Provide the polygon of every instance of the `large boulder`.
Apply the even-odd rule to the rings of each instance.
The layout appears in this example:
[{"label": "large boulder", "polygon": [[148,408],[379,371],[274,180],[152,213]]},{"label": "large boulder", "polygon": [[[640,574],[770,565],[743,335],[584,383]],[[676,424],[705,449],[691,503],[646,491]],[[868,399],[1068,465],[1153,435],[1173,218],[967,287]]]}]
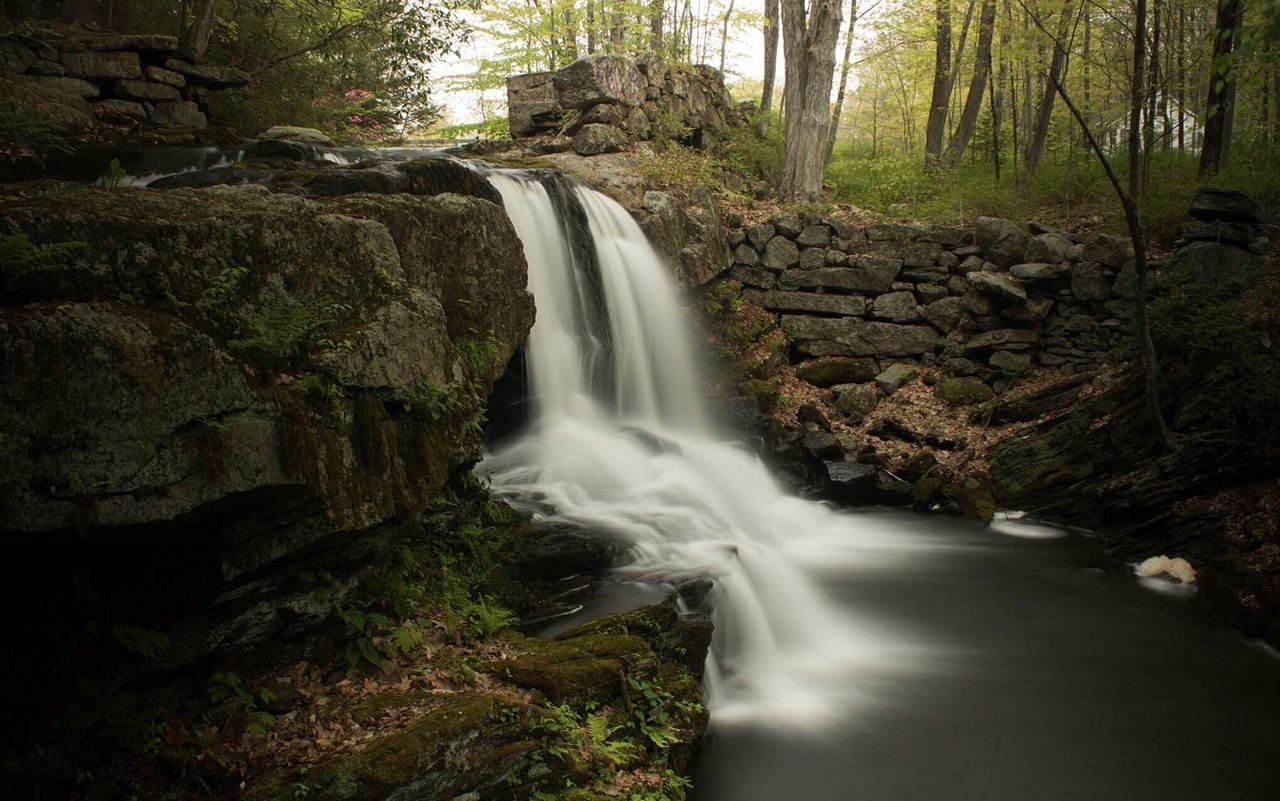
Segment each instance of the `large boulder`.
[{"label": "large boulder", "polygon": [[591,156],[617,152],[625,148],[629,141],[626,132],[615,126],[597,123],[582,126],[573,137],[572,146],[575,152],[584,156]]},{"label": "large boulder", "polygon": [[[155,555],[189,553],[211,561],[212,574],[227,581],[334,536],[384,525],[439,494],[452,476],[471,467],[479,448],[471,416],[533,324],[521,246],[502,208],[477,198],[361,195],[323,203],[249,187],[164,191],[67,190],[57,185],[28,185],[0,197],[0,235],[21,232],[38,244],[93,243],[93,248],[70,245],[32,281],[11,285],[0,309],[0,431],[16,445],[0,455],[0,502],[6,529],[50,540],[73,536],[101,548],[145,534]],[[221,533],[234,511],[235,535]]]},{"label": "large boulder", "polygon": [[513,139],[559,130],[565,110],[556,94],[551,71],[511,76],[506,81],[509,128]]},{"label": "large boulder", "polygon": [[634,65],[615,56],[596,54],[579,59],[554,73],[552,80],[561,106],[567,109],[586,109],[601,103],[623,103],[636,106],[644,101],[645,78]]}]

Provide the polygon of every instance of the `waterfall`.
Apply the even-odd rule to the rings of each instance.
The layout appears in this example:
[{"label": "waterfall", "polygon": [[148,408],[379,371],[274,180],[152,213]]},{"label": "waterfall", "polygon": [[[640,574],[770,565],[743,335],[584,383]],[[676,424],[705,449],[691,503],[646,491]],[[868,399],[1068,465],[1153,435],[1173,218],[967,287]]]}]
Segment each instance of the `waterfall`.
[{"label": "waterfall", "polygon": [[700,575],[714,578],[710,599],[715,630],[705,683],[714,726],[740,720],[801,726],[838,719],[876,694],[877,679],[922,657],[908,642],[831,604],[819,582],[823,571],[901,558],[902,549],[852,516],[785,494],[758,458],[720,438],[708,422],[694,340],[669,271],[628,212],[606,196],[558,177],[515,172],[490,173],[524,247],[538,314],[526,348],[533,418],[526,432],[486,457],[479,467],[498,496],[544,520],[566,522],[621,539],[630,549],[619,573],[637,580],[675,582]]}]

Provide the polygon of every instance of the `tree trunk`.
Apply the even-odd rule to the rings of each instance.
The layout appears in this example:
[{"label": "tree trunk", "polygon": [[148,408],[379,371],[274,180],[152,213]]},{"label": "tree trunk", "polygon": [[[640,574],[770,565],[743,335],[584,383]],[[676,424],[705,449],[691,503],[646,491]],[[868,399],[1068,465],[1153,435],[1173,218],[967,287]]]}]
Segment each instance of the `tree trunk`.
[{"label": "tree trunk", "polygon": [[[1161,0],[1152,0],[1152,35],[1151,50],[1147,65],[1144,111],[1143,116],[1142,159],[1142,171],[1143,187],[1148,186],[1150,179],[1150,168],[1155,136],[1155,120],[1158,112],[1157,103],[1158,96],[1161,8]],[[1139,31],[1141,35],[1145,36],[1145,31]]]},{"label": "tree trunk", "polygon": [[825,137],[827,132],[829,106],[835,63],[835,50],[841,19],[840,0],[811,0],[807,9],[803,0],[783,0],[780,4],[785,65],[787,78],[784,89],[787,112],[785,130],[785,162],[781,193],[785,200],[817,201],[821,193]]},{"label": "tree trunk", "polygon": [[[1107,158],[1092,133],[1086,121],[1060,82],[1054,77],[1052,84],[1073,116],[1098,160],[1122,205],[1134,252],[1134,260],[1138,286],[1134,303],[1144,374],[1145,397],[1148,420],[1157,441],[1165,451],[1172,451],[1175,447],[1173,436],[1164,418],[1160,396],[1159,369],[1147,313],[1146,302],[1148,271],[1145,232],[1134,199],[1124,191]],[[1139,65],[1134,72],[1140,72],[1142,38],[1139,34],[1135,39],[1135,64]],[[1145,0],[1136,0],[1138,18],[1145,15]],[[1131,134],[1130,143],[1130,163],[1136,163],[1135,143]],[[1131,107],[1131,131],[1136,124]],[[1133,85],[1141,88],[1141,81],[1136,79]],[[1139,24],[1134,27],[1140,31],[1143,25]]]},{"label": "tree trunk", "polygon": [[1140,172],[1142,152],[1142,114],[1145,83],[1146,0],[1135,0],[1135,24],[1133,36],[1133,58],[1129,96],[1128,167],[1128,194],[1131,200],[1137,200],[1140,186]]},{"label": "tree trunk", "polygon": [[651,0],[649,8],[650,36],[650,49],[656,54],[661,54],[663,45],[664,0]]},{"label": "tree trunk", "polygon": [[1053,54],[1051,58],[1048,76],[1028,135],[1025,163],[1025,173],[1028,177],[1033,176],[1041,159],[1051,120],[1055,96],[1055,84],[1061,82],[1066,62],[1067,51],[1065,43],[1070,29],[1074,0],[1067,0],[1062,9],[1058,25],[1057,34],[1053,42]]},{"label": "tree trunk", "polygon": [[586,5],[586,26],[587,50],[588,54],[594,54],[596,51],[596,35],[595,12],[595,0],[587,0]]},{"label": "tree trunk", "polygon": [[179,46],[179,53],[180,57],[192,63],[199,63],[205,54],[214,25],[216,0],[197,0],[194,7],[193,18],[189,26],[184,29]]},{"label": "tree trunk", "polygon": [[562,12],[564,39],[566,50],[566,57],[571,62],[578,59],[579,55],[576,24],[571,7],[566,7]]},{"label": "tree trunk", "polygon": [[623,11],[617,0],[615,0],[615,4],[610,16],[609,47],[609,52],[615,55],[621,54],[623,50],[623,26],[624,20]]},{"label": "tree trunk", "polygon": [[971,27],[972,16],[977,0],[969,0],[961,27],[959,36],[956,42],[949,71],[949,79],[947,89],[948,103],[955,97],[955,87],[959,78],[961,66],[969,32]]},{"label": "tree trunk", "polygon": [[725,67],[727,44],[727,38],[731,16],[734,8],[735,0],[730,0],[723,18],[722,33],[719,60],[719,70],[723,75]]},{"label": "tree trunk", "polygon": [[846,95],[847,83],[851,65],[851,59],[857,15],[857,0],[850,0],[849,11],[849,22],[845,37],[844,48],[836,99],[832,114],[827,137],[824,163],[829,162],[833,153],[839,124]]},{"label": "tree trunk", "polygon": [[760,105],[759,133],[763,135],[768,127],[768,117],[771,109],[776,73],[777,55],[779,36],[779,0],[765,0],[764,41],[765,55],[762,93]]},{"label": "tree trunk", "polygon": [[984,0],[979,19],[979,33],[973,74],[963,109],[947,148],[944,163],[949,169],[958,165],[974,132],[983,101],[992,61],[992,43],[996,10],[995,0]]},{"label": "tree trunk", "polygon": [[1272,142],[1276,144],[1280,144],[1280,66],[1277,66],[1273,73],[1272,79],[1274,115],[1275,119],[1272,130]]},{"label": "tree trunk", "polygon": [[936,168],[940,163],[945,125],[949,101],[948,90],[950,83],[951,51],[951,0],[935,0],[935,66],[930,105],[926,129],[925,158],[926,169]]},{"label": "tree trunk", "polygon": [[1239,24],[1243,15],[1244,5],[1242,0],[1219,0],[1213,44],[1213,70],[1209,80],[1202,148],[1199,166],[1199,175],[1202,179],[1216,175],[1225,161],[1224,154],[1229,133],[1228,114],[1234,80],[1234,67],[1231,63]]}]

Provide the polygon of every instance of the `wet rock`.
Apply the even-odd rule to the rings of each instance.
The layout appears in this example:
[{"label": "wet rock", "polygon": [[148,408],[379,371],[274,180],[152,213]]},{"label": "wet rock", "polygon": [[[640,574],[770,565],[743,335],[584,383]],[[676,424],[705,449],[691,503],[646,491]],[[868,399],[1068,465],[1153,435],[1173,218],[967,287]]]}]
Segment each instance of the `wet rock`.
[{"label": "wet rock", "polygon": [[550,581],[577,575],[588,575],[602,572],[612,565],[622,550],[612,541],[565,524],[534,528],[517,541],[513,558],[513,567],[516,575],[524,581]]},{"label": "wet rock", "polygon": [[921,449],[913,452],[895,471],[896,475],[909,482],[917,482],[934,472],[938,464],[937,459],[933,452],[927,449]]},{"label": "wet rock", "polygon": [[672,623],[669,629],[656,643],[655,651],[664,660],[681,666],[697,681],[702,681],[715,626],[707,615],[687,615],[681,617]]},{"label": "wet rock", "polygon": [[844,451],[835,435],[825,431],[816,431],[803,434],[798,443],[801,448],[815,459],[824,460],[839,459],[844,455]]},{"label": "wet rock", "polygon": [[847,501],[855,501],[867,499],[875,489],[875,478],[877,471],[876,466],[842,461],[823,461],[826,494],[835,499]]},{"label": "wet rock", "polygon": [[896,476],[885,470],[878,470],[875,476],[871,498],[877,502],[889,505],[909,505],[914,497],[914,487],[910,482]]},{"label": "wet rock", "polygon": [[858,383],[870,381],[878,374],[879,370],[874,360],[867,358],[836,357],[804,362],[796,367],[796,376],[802,380],[819,387],[832,387],[837,385]]},{"label": "wet rock", "polygon": [[316,129],[303,127],[278,125],[270,127],[263,131],[258,138],[264,140],[281,140],[328,147],[333,147],[334,143],[330,137]]},{"label": "wet rock", "polygon": [[943,488],[943,493],[956,507],[960,514],[969,519],[984,522],[990,522],[994,514],[995,506],[991,479],[983,473],[965,478],[961,483],[946,484]]}]

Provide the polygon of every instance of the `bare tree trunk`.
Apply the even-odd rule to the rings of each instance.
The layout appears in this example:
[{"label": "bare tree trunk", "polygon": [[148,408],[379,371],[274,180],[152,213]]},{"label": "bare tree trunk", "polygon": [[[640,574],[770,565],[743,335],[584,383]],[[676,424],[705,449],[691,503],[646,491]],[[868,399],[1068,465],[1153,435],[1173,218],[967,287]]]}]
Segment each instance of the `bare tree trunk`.
[{"label": "bare tree trunk", "polygon": [[721,43],[719,61],[719,70],[723,75],[725,67],[727,44],[727,38],[730,20],[734,7],[735,0],[729,0],[723,19]]},{"label": "bare tree trunk", "polygon": [[949,100],[948,91],[950,84],[951,52],[951,0],[935,0],[935,65],[930,105],[926,129],[925,158],[926,169],[936,168],[941,161],[942,145]]},{"label": "bare tree trunk", "polygon": [[1178,68],[1177,125],[1178,151],[1186,151],[1185,135],[1186,101],[1187,95],[1187,78],[1185,62],[1186,42],[1186,16],[1185,3],[1179,1],[1177,64]]},{"label": "bare tree trunk", "polygon": [[1275,118],[1271,134],[1271,140],[1273,144],[1280,144],[1280,66],[1277,66],[1273,73],[1272,80],[1274,115]]},{"label": "bare tree trunk", "polygon": [[207,48],[214,25],[216,0],[197,0],[194,7],[193,18],[190,24],[183,32],[179,46],[179,55],[184,59],[193,63],[199,63],[202,59]]},{"label": "bare tree trunk", "polygon": [[810,0],[808,9],[803,0],[782,0],[780,5],[785,64],[787,78],[784,90],[787,113],[785,129],[785,164],[781,192],[783,198],[788,200],[815,201],[820,198],[830,96],[835,64],[835,50],[841,19],[840,0]]},{"label": "bare tree trunk", "polygon": [[[1238,89],[1238,77],[1241,71],[1238,63],[1232,62],[1226,88],[1227,95],[1224,107],[1225,111],[1224,128],[1221,149],[1220,166],[1225,167],[1229,165],[1234,138]],[[1232,38],[1232,52],[1238,54],[1241,47],[1241,32],[1243,25],[1244,4],[1241,3],[1240,20],[1234,27]]]},{"label": "bare tree trunk", "polygon": [[768,116],[771,109],[776,73],[777,55],[779,36],[779,0],[765,0],[764,40],[765,54],[762,95],[760,105],[759,132],[763,135],[768,125]]},{"label": "bare tree trunk", "polygon": [[657,54],[662,54],[663,42],[664,0],[651,0],[649,8],[650,36],[650,49]]},{"label": "bare tree trunk", "polygon": [[[1150,168],[1155,136],[1155,119],[1158,112],[1157,106],[1159,74],[1161,0],[1152,0],[1152,37],[1151,50],[1147,66],[1145,96],[1143,118],[1142,153],[1142,182],[1144,187],[1148,185],[1150,180]],[[1144,29],[1138,33],[1145,37],[1146,33]]]},{"label": "bare tree trunk", "polygon": [[586,28],[587,54],[593,54],[596,52],[596,35],[595,12],[595,0],[587,0],[585,12],[586,14]]},{"label": "bare tree trunk", "polygon": [[562,12],[564,39],[566,50],[566,57],[571,62],[575,60],[579,57],[579,51],[577,41],[577,33],[576,22],[573,15],[572,6],[567,5]]},{"label": "bare tree trunk", "polygon": [[1129,96],[1128,167],[1128,194],[1131,200],[1136,201],[1139,195],[1142,148],[1142,134],[1141,130],[1145,76],[1146,12],[1146,0],[1135,0],[1135,14],[1133,40],[1133,58]]},{"label": "bare tree trunk", "polygon": [[1224,154],[1227,150],[1227,142],[1230,134],[1229,115],[1234,83],[1234,69],[1231,63],[1239,26],[1244,10],[1243,0],[1219,0],[1213,44],[1213,72],[1210,76],[1199,173],[1201,179],[1216,175],[1226,160]]},{"label": "bare tree trunk", "polygon": [[976,0],[969,0],[962,24],[958,40],[955,45],[950,67],[947,91],[948,103],[954,97],[956,84],[958,79],[972,19],[972,14],[976,4]]},{"label": "bare tree trunk", "polygon": [[995,182],[999,184],[1001,176],[1001,158],[1000,129],[1001,125],[1000,110],[1002,99],[1002,90],[998,90],[997,85],[1002,87],[1005,80],[1006,70],[1003,58],[997,80],[991,82],[989,89],[990,105],[990,114],[992,122],[992,153]]},{"label": "bare tree trunk", "polygon": [[1048,77],[1052,79],[1046,81],[1028,137],[1025,164],[1025,174],[1029,177],[1034,175],[1042,156],[1045,142],[1052,117],[1055,94],[1054,85],[1062,79],[1066,62],[1067,51],[1065,43],[1070,29],[1074,0],[1067,0],[1062,9],[1059,19],[1057,34],[1053,42],[1053,54],[1051,58]]},{"label": "bare tree trunk", "polygon": [[845,36],[844,48],[836,99],[827,136],[826,147],[824,162],[829,162],[833,153],[839,124],[843,109],[851,63],[852,48],[854,41],[855,26],[857,21],[857,0],[850,0],[849,11],[849,21]]},{"label": "bare tree trunk", "polygon": [[619,0],[614,0],[614,6],[610,18],[609,45],[609,52],[615,55],[621,54],[623,50],[623,44],[624,38],[623,33],[624,17],[624,13]]},{"label": "bare tree trunk", "polygon": [[[1133,197],[1123,189],[1102,149],[1093,135],[1086,121],[1058,79],[1050,74],[1052,85],[1079,125],[1122,205],[1134,252],[1134,260],[1138,286],[1134,302],[1135,320],[1138,329],[1144,374],[1145,397],[1148,420],[1157,441],[1165,451],[1172,451],[1175,447],[1173,436],[1164,418],[1160,396],[1159,369],[1146,306],[1148,271],[1145,231]],[[1137,35],[1134,47],[1135,78],[1132,83],[1130,118],[1130,185],[1136,181],[1133,165],[1137,163],[1137,141],[1132,132],[1137,130],[1142,83],[1141,78],[1144,42],[1142,35]],[[1136,0],[1137,31],[1141,31],[1145,14],[1145,0]]]},{"label": "bare tree trunk", "polygon": [[995,0],[984,0],[979,19],[979,32],[974,70],[964,106],[946,151],[944,161],[945,167],[952,168],[958,165],[974,132],[983,101],[992,61],[992,43],[996,10]]}]

